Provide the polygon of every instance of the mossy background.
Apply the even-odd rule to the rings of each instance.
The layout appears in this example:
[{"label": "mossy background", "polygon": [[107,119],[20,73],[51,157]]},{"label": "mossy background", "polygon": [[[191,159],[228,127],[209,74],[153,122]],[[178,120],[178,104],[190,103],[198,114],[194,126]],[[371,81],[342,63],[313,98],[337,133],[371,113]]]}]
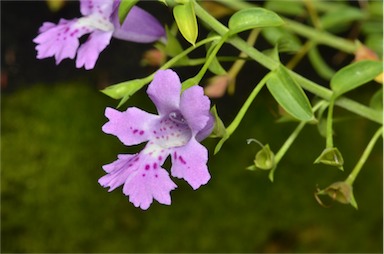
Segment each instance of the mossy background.
[{"label": "mossy background", "polygon": [[[209,167],[212,177],[208,184],[194,192],[184,181],[173,179],[179,187],[172,194],[172,206],[159,205],[156,201],[146,212],[134,207],[122,193],[120,188],[110,193],[96,182],[104,173],[101,166],[115,160],[118,153],[133,153],[141,147],[126,148],[114,137],[103,133],[100,128],[106,121],[104,111],[107,106],[115,107],[117,103],[100,93],[95,85],[102,83],[106,75],[111,80],[119,79],[112,70],[126,68],[126,78],[151,71],[133,64],[144,50],[138,46],[133,52],[133,58],[109,69],[107,63],[113,62],[115,58],[105,56],[93,72],[75,70],[73,61],[66,61],[55,67],[52,60],[35,60],[32,39],[38,27],[29,30],[30,38],[22,43],[14,36],[2,38],[2,54],[12,45],[16,45],[19,69],[16,76],[8,67],[9,81],[1,96],[1,252],[231,252],[383,252],[382,141],[378,142],[354,185],[354,192],[360,210],[333,202],[331,208],[323,208],[315,200],[313,194],[317,186],[323,188],[334,182],[345,179],[357,161],[377,127],[374,123],[347,114],[348,118],[335,123],[335,142],[345,158],[345,173],[327,166],[313,165],[313,161],[322,151],[325,141],[320,136],[315,126],[307,126],[283,159],[275,173],[275,182],[271,184],[266,171],[246,171],[259,147],[254,144],[246,145],[246,138],[255,138],[269,145],[276,152],[295,127],[295,123],[276,124],[276,115],[270,112],[276,108],[273,100],[265,90],[253,104],[239,128],[225,144],[219,154],[212,156],[216,140],[209,139],[204,142],[210,153]],[[239,97],[215,101],[226,123],[235,115],[248,93],[247,89],[239,90]],[[155,109],[142,90],[121,109],[135,105],[151,112]],[[363,101],[377,89],[372,87],[351,95]],[[109,55],[118,57],[122,44],[113,41]],[[239,84],[251,84],[247,72],[255,74],[249,66],[243,73],[249,80],[241,80]],[[42,74],[41,66],[51,66],[46,75]],[[21,72],[26,66],[36,71]],[[38,24],[49,18],[41,16]],[[28,54],[20,54],[24,50],[30,50]],[[12,30],[8,27],[2,34]],[[335,111],[344,115],[346,111]],[[132,49],[134,44],[126,43]]]}]

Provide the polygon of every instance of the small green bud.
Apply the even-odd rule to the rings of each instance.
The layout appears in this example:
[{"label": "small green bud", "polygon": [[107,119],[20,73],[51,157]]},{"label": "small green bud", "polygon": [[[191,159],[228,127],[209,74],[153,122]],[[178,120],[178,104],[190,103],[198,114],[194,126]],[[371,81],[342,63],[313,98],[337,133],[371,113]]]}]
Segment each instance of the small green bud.
[{"label": "small green bud", "polygon": [[321,154],[315,161],[314,163],[322,163],[324,164],[338,167],[339,169],[343,171],[343,165],[344,161],[342,155],[339,150],[335,147],[331,147],[333,148],[326,148]]},{"label": "small green bud", "polygon": [[[258,151],[255,157],[254,164],[257,168],[264,170],[270,170],[276,166],[274,153],[270,150],[269,144],[265,145],[265,146],[260,143],[260,142],[254,139],[248,139],[247,142],[248,144],[252,142],[255,142],[259,144],[262,148],[262,149]],[[246,169],[254,170],[253,169],[252,165]]]},{"label": "small green bud", "polygon": [[264,170],[268,170],[272,169],[275,165],[274,157],[274,153],[270,150],[269,144],[267,144],[256,154],[255,158],[254,163],[256,166],[257,167]]},{"label": "small green bud", "polygon": [[337,202],[344,204],[351,204],[354,208],[358,209],[358,207],[353,194],[353,189],[352,185],[348,184],[345,182],[335,182],[325,189],[323,190],[318,190],[315,194],[317,201],[321,204],[322,204],[321,200],[318,197],[318,195],[327,195]]},{"label": "small green bud", "polygon": [[192,0],[188,2],[184,4],[175,6],[173,10],[174,17],[178,27],[181,33],[185,39],[193,45],[195,45],[198,33],[197,19],[196,18]]}]

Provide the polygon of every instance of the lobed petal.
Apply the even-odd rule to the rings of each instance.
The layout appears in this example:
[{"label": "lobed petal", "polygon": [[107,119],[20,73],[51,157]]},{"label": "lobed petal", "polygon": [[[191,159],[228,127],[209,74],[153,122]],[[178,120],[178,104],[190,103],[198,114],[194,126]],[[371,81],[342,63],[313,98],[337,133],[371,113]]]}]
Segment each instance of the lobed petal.
[{"label": "lobed petal", "polygon": [[78,50],[76,64],[76,68],[80,68],[84,66],[87,70],[93,69],[101,51],[103,51],[109,43],[113,32],[106,32],[97,30],[90,34],[87,41],[81,45]]},{"label": "lobed petal", "polygon": [[193,133],[196,134],[200,131],[206,126],[209,119],[210,113],[210,101],[208,97],[204,95],[204,91],[202,87],[198,86],[194,86],[186,90],[185,90],[181,96],[180,105],[180,110],[182,114],[186,120]]},{"label": "lobed petal", "polygon": [[171,199],[170,192],[177,187],[175,183],[171,180],[167,171],[160,167],[156,173],[151,172],[146,174],[145,171],[141,170],[135,173],[132,177],[128,178],[124,185],[123,190],[125,195],[129,196],[129,201],[133,203],[137,207],[139,207],[144,210],[148,209],[155,198],[159,203],[167,205],[171,205]]},{"label": "lobed petal", "polygon": [[108,191],[110,192],[120,186],[125,182],[127,178],[137,170],[139,166],[135,160],[138,155],[123,154],[119,155],[117,160],[109,164],[103,166],[103,168],[108,174],[102,177],[98,180],[99,184],[104,187],[110,187]]},{"label": "lobed petal", "polygon": [[170,178],[168,172],[161,167],[168,155],[168,153],[156,145],[149,143],[140,153],[138,161],[140,165],[137,171],[126,179],[123,189],[123,193],[128,196],[130,201],[137,207],[146,210],[155,198],[159,203],[169,205],[171,202],[170,191],[177,187],[175,183]]},{"label": "lobed petal", "polygon": [[192,188],[196,190],[202,185],[206,184],[210,180],[210,175],[207,167],[208,153],[207,149],[199,143],[193,138],[184,146],[174,148],[171,154],[172,160],[172,165],[171,172],[172,176],[186,180],[192,187]]},{"label": "lobed petal", "polygon": [[170,70],[160,70],[156,72],[156,73],[152,82],[148,85],[147,93],[156,106],[159,115],[164,116],[178,109],[179,108],[181,88],[181,84],[180,80],[178,76],[174,71]]},{"label": "lobed petal", "polygon": [[141,43],[150,43],[158,40],[165,37],[165,31],[163,27],[156,18],[144,10],[136,6],[133,6],[126,18],[122,24],[120,24],[118,13],[118,8],[116,8],[112,14],[111,19],[114,25],[115,29],[113,36],[116,38],[123,40]]},{"label": "lobed petal", "polygon": [[42,31],[33,41],[39,45],[36,46],[37,54],[37,58],[41,59],[54,56],[56,60],[56,64],[59,64],[63,59],[68,58],[73,59],[79,46],[78,38],[82,36],[85,32],[85,31],[77,29],[76,26],[77,19],[71,20],[66,20],[62,19],[56,26],[51,23],[45,23],[41,26],[39,30]]},{"label": "lobed petal", "polygon": [[105,111],[105,116],[110,120],[105,124],[103,125],[102,129],[105,133],[114,135],[118,137],[121,142],[128,146],[133,145],[139,144],[146,141],[150,139],[151,135],[150,131],[159,119],[158,115],[153,115],[135,107],[128,108],[125,112],[121,112],[112,108],[107,107]]}]

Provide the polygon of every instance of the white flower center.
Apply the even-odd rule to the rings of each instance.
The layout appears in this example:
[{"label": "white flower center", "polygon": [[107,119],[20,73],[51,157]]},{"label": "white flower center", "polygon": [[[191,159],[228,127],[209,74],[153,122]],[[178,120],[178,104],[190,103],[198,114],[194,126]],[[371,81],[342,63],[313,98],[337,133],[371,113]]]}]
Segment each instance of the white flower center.
[{"label": "white flower center", "polygon": [[175,111],[170,113],[168,117],[164,117],[159,123],[157,127],[153,132],[154,135],[153,142],[164,148],[169,148],[181,146],[185,145],[189,141],[192,136],[192,133],[186,121],[182,115],[179,111]]},{"label": "white flower center", "polygon": [[112,23],[104,16],[98,13],[94,13],[90,15],[85,17],[83,17],[78,19],[75,26],[79,28],[84,27],[94,30],[99,29],[97,30],[108,31],[113,31],[114,27]]}]

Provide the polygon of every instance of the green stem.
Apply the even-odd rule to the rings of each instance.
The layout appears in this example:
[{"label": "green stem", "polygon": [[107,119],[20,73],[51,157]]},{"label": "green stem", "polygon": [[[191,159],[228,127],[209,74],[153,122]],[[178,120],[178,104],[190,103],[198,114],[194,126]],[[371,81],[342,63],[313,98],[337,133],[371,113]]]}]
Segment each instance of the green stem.
[{"label": "green stem", "polygon": [[[245,52],[248,56],[270,70],[274,70],[279,66],[278,62],[265,55],[253,47],[249,45],[243,40],[240,38],[235,36],[227,41],[241,51]],[[382,124],[382,113],[376,110],[367,107],[352,100],[345,98],[340,98],[334,103],[337,105],[375,122]],[[290,70],[289,72],[303,88],[312,93],[329,101],[332,95],[332,91],[313,82]],[[199,5],[195,3],[195,14],[213,30],[222,36],[228,32],[228,28],[218,21],[208,13]]]},{"label": "green stem", "polygon": [[291,134],[285,142],[280,149],[276,154],[274,158],[275,158],[275,166],[271,170],[269,173],[269,178],[272,183],[274,180],[274,173],[277,167],[277,165],[282,158],[286,153],[300,133],[306,124],[306,122],[302,121],[304,122],[300,122],[300,123]]},{"label": "green stem", "polygon": [[336,98],[332,97],[329,104],[328,109],[327,119],[326,134],[326,148],[333,148],[333,112],[335,99]]},{"label": "green stem", "polygon": [[207,57],[206,61],[200,70],[195,76],[184,81],[182,85],[182,91],[183,91],[195,85],[200,83],[200,82],[207,70],[208,70],[209,66],[222,46],[226,41],[228,37],[228,34],[225,34],[216,45],[211,46],[210,50],[213,46],[213,49],[208,51],[209,56]]},{"label": "green stem", "polygon": [[[236,77],[244,65],[246,61],[241,59],[242,58],[247,57],[247,55],[243,52],[241,52],[239,56],[240,59],[235,62],[234,63],[228,71],[228,75],[231,79],[227,89],[228,93],[228,94],[233,95],[235,91],[235,81]],[[248,37],[247,42],[249,45],[254,45],[258,36],[261,30],[257,29],[253,29],[250,33]]]},{"label": "green stem", "polygon": [[[274,173],[277,167],[277,165],[286,153],[291,146],[302,130],[306,124],[307,122],[302,121],[304,122],[300,122],[300,123],[295,129],[284,143],[276,154],[274,158],[275,162],[275,167],[270,171],[269,175],[269,179],[270,179],[272,183],[274,179]],[[313,112],[315,112],[324,105],[325,101],[320,101],[320,102],[316,104],[313,108]]]},{"label": "green stem", "polygon": [[214,154],[216,154],[221,148],[224,143],[233,133],[236,130],[244,116],[253,101],[265,84],[269,77],[270,72],[269,74],[265,75],[261,81],[256,85],[252,92],[247,99],[230,125],[226,128],[226,133],[223,138],[219,141],[215,148]]},{"label": "green stem", "polygon": [[263,77],[263,78],[256,86],[241,108],[235,118],[230,125],[226,129],[228,134],[231,135],[237,128],[248,109],[255,98],[257,94],[258,94],[265,84],[266,82],[269,78],[269,74],[268,74]]},{"label": "green stem", "polygon": [[333,35],[327,32],[321,31],[316,30],[298,22],[287,19],[284,19],[285,23],[284,27],[287,29],[292,31],[317,43],[317,44],[321,44],[329,46],[337,49],[344,52],[353,54],[357,49],[357,44],[349,40],[344,39]]},{"label": "green stem", "polygon": [[[176,64],[173,66],[193,66],[202,65],[208,60],[205,58],[195,58],[193,59],[188,59],[187,63],[185,64],[180,65]],[[225,56],[218,56],[217,59],[220,62],[234,62],[238,60],[247,61],[250,59],[243,57]]]},{"label": "green stem", "polygon": [[304,122],[300,122],[300,123],[291,134],[287,140],[285,142],[277,153],[276,153],[275,157],[276,165],[280,161],[290,147],[294,141],[296,139],[303,128],[305,126],[306,122],[302,121]]},{"label": "green stem", "polygon": [[213,50],[210,53],[203,66],[199,72],[196,76],[198,80],[198,83],[197,81],[198,84],[206,72],[208,70],[209,66],[216,56],[218,52],[222,46],[226,41],[228,39],[228,35],[223,35],[219,42],[215,45],[214,46]]},{"label": "green stem", "polygon": [[[171,59],[164,64],[160,69],[164,70],[169,68],[176,64],[178,61],[194,50],[199,47],[212,41],[217,40],[221,38],[220,36],[214,36],[207,38],[196,43],[195,45],[188,48]],[[152,75],[154,75],[153,73]]]},{"label": "green stem", "polygon": [[380,127],[376,132],[370,141],[359,160],[354,168],[350,174],[345,181],[348,184],[352,186],[355,180],[361,169],[365,163],[369,156],[375,144],[378,139],[383,133],[383,127]]},{"label": "green stem", "polygon": [[[317,30],[317,29],[307,26],[295,21],[288,19],[284,18],[285,24],[285,28],[294,32],[300,35],[318,43],[319,44],[323,44],[340,50],[344,52],[350,53],[354,53],[357,49],[357,45],[353,42],[349,40],[335,36],[327,32]],[[247,2],[241,1],[235,0],[237,1],[221,1],[219,2],[235,10],[241,10],[241,9],[254,7],[257,5]],[[324,11],[325,8],[330,9],[335,8],[335,5],[326,6],[326,1],[323,5],[321,2],[316,2],[315,4],[317,8],[321,7]]]}]

